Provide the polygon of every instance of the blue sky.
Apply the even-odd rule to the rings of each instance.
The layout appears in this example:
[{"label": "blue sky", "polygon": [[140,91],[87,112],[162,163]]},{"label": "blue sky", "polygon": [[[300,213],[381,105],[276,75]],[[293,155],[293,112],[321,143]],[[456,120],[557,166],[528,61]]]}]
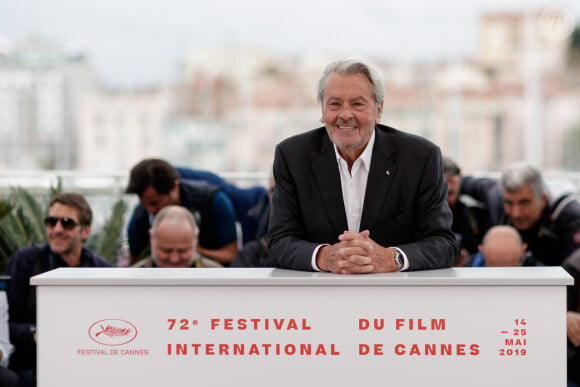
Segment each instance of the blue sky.
[{"label": "blue sky", "polygon": [[178,74],[179,66],[185,56],[200,48],[209,46],[256,45],[276,53],[343,52],[352,56],[372,55],[409,61],[468,57],[473,53],[477,37],[477,26],[481,12],[508,10],[532,10],[554,5],[565,6],[578,19],[580,4],[578,0],[551,1],[535,0],[440,0],[436,1],[414,0],[399,2],[380,0],[243,0],[2,0],[0,4],[0,38],[12,40],[35,36],[78,47],[88,54],[101,80],[112,86],[139,86],[172,80]]}]

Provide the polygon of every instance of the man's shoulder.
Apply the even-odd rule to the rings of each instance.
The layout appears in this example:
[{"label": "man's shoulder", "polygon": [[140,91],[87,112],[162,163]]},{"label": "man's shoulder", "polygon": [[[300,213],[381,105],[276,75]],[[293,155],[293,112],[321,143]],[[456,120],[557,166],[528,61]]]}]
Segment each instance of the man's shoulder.
[{"label": "man's shoulder", "polygon": [[[461,175],[461,192],[473,196],[471,192],[475,190],[489,193],[493,192],[497,194],[501,195],[501,186],[499,180],[487,177],[481,177],[465,175]],[[477,200],[481,200],[481,198],[477,198]]]},{"label": "man's shoulder", "polygon": [[31,263],[35,260],[41,257],[48,257],[48,255],[50,250],[47,243],[42,243],[42,244],[27,246],[15,251],[11,258],[11,261],[17,261],[20,263],[30,262]]},{"label": "man's shoulder", "polygon": [[226,195],[224,191],[219,187],[204,181],[192,180],[180,180],[180,199],[181,201],[180,205],[190,210],[191,212],[199,210],[206,207],[210,208],[217,192],[221,192]]},{"label": "man's shoulder", "polygon": [[46,243],[39,243],[41,244],[36,244],[24,247],[17,250],[14,254],[14,256],[33,256],[41,254],[48,254],[50,250],[48,244]]},{"label": "man's shoulder", "polygon": [[152,260],[151,255],[140,260],[131,266],[133,268],[149,268],[153,267],[152,262]]},{"label": "man's shoulder", "polygon": [[43,244],[28,246],[17,250],[11,257],[7,264],[6,270],[5,270],[8,275],[15,276],[16,272],[26,277],[29,276],[35,272],[42,272],[44,267],[46,267],[48,261],[49,251],[48,244],[44,243]]},{"label": "man's shoulder", "polygon": [[201,190],[205,190],[209,188],[218,189],[220,189],[220,186],[203,180],[190,179],[186,178],[182,178],[181,180],[180,178],[180,185],[185,189],[189,191],[195,190],[196,191]]},{"label": "man's shoulder", "polygon": [[88,265],[94,267],[110,267],[113,265],[112,264],[91,250],[87,249],[88,248],[83,247],[83,255],[89,259]]},{"label": "man's shoulder", "polygon": [[562,263],[562,267],[567,271],[575,278],[580,277],[580,250],[577,250],[572,254]]},{"label": "man's shoulder", "polygon": [[148,224],[149,213],[148,215],[147,211],[143,205],[144,204],[138,203],[135,207],[132,214],[131,218],[131,222],[141,222],[146,221]]},{"label": "man's shoulder", "polygon": [[212,196],[218,191],[226,193],[222,188],[218,186],[205,181],[200,180],[180,179],[181,194],[187,199],[198,197],[207,197]]},{"label": "man's shoulder", "polygon": [[572,193],[563,195],[555,200],[550,204],[550,221],[556,223],[561,222],[570,223],[568,222],[580,223],[580,203],[576,194]]},{"label": "man's shoulder", "polygon": [[533,266],[531,267],[541,266],[545,266],[542,262],[535,257],[531,252],[527,252],[522,259],[520,263],[520,266],[528,267]]},{"label": "man's shoulder", "polygon": [[214,260],[209,258],[201,257],[201,267],[204,268],[223,268],[224,266],[218,262]]}]

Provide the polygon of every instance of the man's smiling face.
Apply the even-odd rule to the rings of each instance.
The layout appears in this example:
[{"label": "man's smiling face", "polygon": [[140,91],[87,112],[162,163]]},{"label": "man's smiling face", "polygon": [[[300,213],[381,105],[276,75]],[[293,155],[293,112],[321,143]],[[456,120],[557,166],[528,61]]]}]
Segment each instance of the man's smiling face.
[{"label": "man's smiling face", "polygon": [[334,73],[328,76],[322,99],[322,119],[331,140],[337,147],[342,157],[354,161],[363,152],[371,137],[375,126],[379,121],[382,108],[382,101],[378,106],[375,102],[370,81],[363,74],[355,74],[349,75]]}]

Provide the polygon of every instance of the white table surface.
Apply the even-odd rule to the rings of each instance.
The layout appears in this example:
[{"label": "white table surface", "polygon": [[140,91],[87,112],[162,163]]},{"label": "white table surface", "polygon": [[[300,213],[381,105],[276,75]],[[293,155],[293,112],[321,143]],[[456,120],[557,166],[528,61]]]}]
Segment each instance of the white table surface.
[{"label": "white table surface", "polygon": [[213,285],[250,286],[260,285],[267,286],[299,285],[304,286],[480,286],[484,285],[495,286],[505,285],[524,286],[540,286],[573,285],[573,279],[562,267],[510,267],[508,268],[455,268],[397,273],[354,275],[341,275],[329,273],[306,272],[271,268],[191,268],[181,269],[159,268],[59,268],[31,278],[30,285],[49,286],[140,286],[144,285],[155,286]]}]

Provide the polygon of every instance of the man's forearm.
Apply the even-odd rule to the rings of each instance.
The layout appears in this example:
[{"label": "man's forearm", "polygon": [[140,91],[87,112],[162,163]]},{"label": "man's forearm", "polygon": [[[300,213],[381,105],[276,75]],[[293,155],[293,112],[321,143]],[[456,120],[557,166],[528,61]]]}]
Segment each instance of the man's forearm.
[{"label": "man's forearm", "polygon": [[238,242],[234,241],[218,249],[206,249],[202,247],[199,247],[198,252],[203,256],[214,260],[220,263],[224,264],[228,264],[233,260],[236,255],[238,251],[237,247],[237,243]]}]

